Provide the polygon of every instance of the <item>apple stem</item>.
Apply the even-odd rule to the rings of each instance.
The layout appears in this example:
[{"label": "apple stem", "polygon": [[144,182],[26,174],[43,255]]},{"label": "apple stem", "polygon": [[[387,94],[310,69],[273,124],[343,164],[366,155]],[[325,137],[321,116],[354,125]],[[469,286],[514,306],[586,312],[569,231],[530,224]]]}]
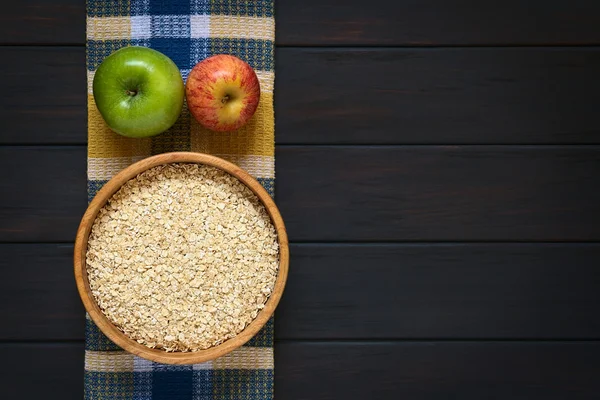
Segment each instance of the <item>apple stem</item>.
[{"label": "apple stem", "polygon": [[126,94],[130,96],[133,96],[137,95],[137,91],[135,90],[126,90]]},{"label": "apple stem", "polygon": [[229,95],[225,95],[222,99],[223,100],[221,100],[223,104],[227,103],[229,101],[230,97]]}]

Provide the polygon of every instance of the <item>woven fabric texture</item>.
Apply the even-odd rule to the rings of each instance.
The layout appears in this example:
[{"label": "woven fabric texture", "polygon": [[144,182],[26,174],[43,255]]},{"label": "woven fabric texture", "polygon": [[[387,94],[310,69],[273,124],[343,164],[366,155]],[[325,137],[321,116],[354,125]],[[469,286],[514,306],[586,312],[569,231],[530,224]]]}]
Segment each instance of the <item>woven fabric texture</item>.
[{"label": "woven fabric texture", "polygon": [[[273,102],[274,68],[274,31],[273,0],[87,0],[88,153],[88,199],[92,198],[105,182],[126,166],[151,155],[173,151],[195,151],[213,154],[237,164],[257,178],[273,196],[274,188],[274,125]],[[241,129],[228,133],[217,133],[206,130],[193,119],[185,106],[180,118],[169,131],[149,139],[130,139],[117,135],[106,126],[95,105],[92,93],[92,83],[95,70],[105,57],[120,48],[134,45],[150,47],[169,56],[179,67],[184,80],[197,62],[216,54],[232,54],[248,62],[257,73],[261,87],[261,99],[255,116]],[[186,366],[172,366],[151,362],[123,351],[104,336],[90,319],[86,318],[85,373],[85,399],[170,400],[267,400],[273,398],[273,321],[269,321],[262,331],[242,348],[211,362]]]}]

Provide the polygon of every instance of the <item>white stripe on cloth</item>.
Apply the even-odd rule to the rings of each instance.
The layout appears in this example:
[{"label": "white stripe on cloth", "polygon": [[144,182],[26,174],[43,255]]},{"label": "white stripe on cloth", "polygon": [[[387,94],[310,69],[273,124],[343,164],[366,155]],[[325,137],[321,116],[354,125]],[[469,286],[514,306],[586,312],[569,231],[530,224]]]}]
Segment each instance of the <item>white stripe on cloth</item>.
[{"label": "white stripe on cloth", "polygon": [[[145,156],[134,156],[130,157],[100,158],[88,158],[88,180],[108,180],[125,168],[133,163],[145,158]],[[245,155],[215,154],[215,156],[222,158],[239,166],[253,176],[260,178],[275,178],[275,167],[273,161],[274,156]]]},{"label": "white stripe on cloth", "polygon": [[256,178],[275,178],[275,173],[274,156],[247,155],[225,154],[213,154],[216,156],[231,162],[237,165]]},{"label": "white stripe on cloth", "polygon": [[259,81],[261,93],[273,93],[274,89],[274,72],[270,71],[265,71],[259,70],[255,72]]},{"label": "white stripe on cloth", "polygon": [[157,38],[189,38],[196,39],[215,38],[264,40],[275,41],[275,20],[271,17],[258,17],[223,15],[141,15],[139,16],[100,17],[88,17],[86,23],[88,40],[148,39],[152,37]]},{"label": "white stripe on cloth", "polygon": [[190,26],[190,15],[151,15],[151,36],[154,38],[189,38],[191,33]]},{"label": "white stripe on cloth", "polygon": [[202,39],[210,37],[210,31],[209,27],[210,15],[190,15],[190,37],[194,39]]},{"label": "white stripe on cloth", "polygon": [[148,39],[152,37],[151,26],[151,15],[141,15],[139,16],[131,16],[131,39]]},{"label": "white stripe on cloth", "polygon": [[145,156],[133,156],[129,157],[99,158],[88,158],[88,180],[108,180],[110,179],[119,172],[133,163],[146,158]]},{"label": "white stripe on cloth", "polygon": [[[243,346],[215,360],[203,363],[192,365],[192,370],[227,369],[274,369],[273,348],[267,347],[249,347]],[[143,359],[125,351],[97,351],[85,350],[85,370],[95,372],[150,372],[154,370],[154,364],[150,361]]]},{"label": "white stripe on cloth", "polygon": [[193,363],[192,368],[194,370],[209,370],[213,369],[213,362],[211,361],[210,361],[202,363],[194,364]]},{"label": "white stripe on cloth", "polygon": [[85,350],[85,371],[104,372],[130,372],[134,370],[134,355],[124,351],[95,351]]},{"label": "white stripe on cloth", "polygon": [[153,370],[153,362],[140,357],[135,356],[137,357],[134,357],[134,371],[137,372],[152,372]]}]

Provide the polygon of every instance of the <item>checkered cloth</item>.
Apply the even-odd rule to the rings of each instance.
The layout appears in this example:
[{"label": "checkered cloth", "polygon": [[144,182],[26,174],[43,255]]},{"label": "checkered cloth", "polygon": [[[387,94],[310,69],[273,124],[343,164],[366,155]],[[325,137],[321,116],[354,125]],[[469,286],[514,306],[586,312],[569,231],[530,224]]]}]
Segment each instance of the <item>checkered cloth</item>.
[{"label": "checkered cloth", "polygon": [[[273,0],[87,0],[88,155],[88,193],[90,201],[101,186],[120,170],[134,162],[154,154],[172,151],[195,151],[213,154],[238,164],[259,180],[273,196],[274,185],[274,125],[273,102],[274,67],[274,33]],[[185,80],[193,65],[211,55],[225,53],[235,55],[248,62],[257,73],[261,87],[261,99],[256,114],[249,123],[237,131],[229,133],[216,133],[206,130],[193,120],[185,107],[177,123],[167,132],[153,138],[143,139],[129,139],[113,133],[105,124],[96,108],[92,94],[92,83],[95,70],[105,57],[119,48],[131,45],[148,46],[166,54],[178,65]],[[272,319],[260,333],[242,348],[214,361],[190,366],[172,366],[155,363],[134,356],[122,350],[105,337],[88,317],[86,321],[85,372],[85,399],[178,400],[271,399],[273,395],[273,324]]]}]

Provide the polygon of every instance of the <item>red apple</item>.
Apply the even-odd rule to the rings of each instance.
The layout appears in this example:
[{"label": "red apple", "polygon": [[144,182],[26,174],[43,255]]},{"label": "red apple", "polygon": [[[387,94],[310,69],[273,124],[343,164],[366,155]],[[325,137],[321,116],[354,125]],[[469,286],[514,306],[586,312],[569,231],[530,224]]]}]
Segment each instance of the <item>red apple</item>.
[{"label": "red apple", "polygon": [[250,65],[236,57],[222,54],[210,57],[197,64],[189,74],[186,85],[186,95],[188,107],[191,113],[198,122],[207,128],[216,131],[229,131],[237,129],[244,125],[255,113],[260,99],[260,86],[256,74]]}]

